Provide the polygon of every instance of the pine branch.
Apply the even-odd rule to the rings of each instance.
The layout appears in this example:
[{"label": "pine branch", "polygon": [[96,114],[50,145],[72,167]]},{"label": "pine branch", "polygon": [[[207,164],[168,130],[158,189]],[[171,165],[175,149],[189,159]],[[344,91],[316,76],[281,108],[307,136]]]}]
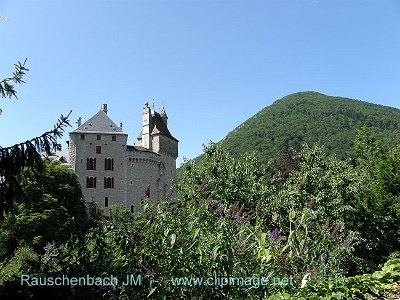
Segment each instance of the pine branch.
[{"label": "pine branch", "polygon": [[[10,99],[14,96],[17,100],[18,99],[17,95],[17,91],[15,90],[14,85],[9,82],[13,82],[17,84],[25,83],[22,78],[25,74],[26,76],[26,71],[29,71],[29,69],[25,67],[25,66],[27,59],[24,59],[26,60],[22,63],[18,61],[18,63],[13,65],[16,67],[12,77],[6,78],[0,81],[0,94],[1,98],[5,98],[9,97]],[[0,115],[2,111],[0,108]]]},{"label": "pine branch", "polygon": [[4,148],[0,147],[0,220],[3,215],[4,211],[12,207],[15,199],[23,193],[19,183],[24,177],[24,170],[30,170],[34,177],[40,176],[40,172],[43,164],[41,155],[44,151],[46,155],[50,155],[56,151],[61,149],[61,145],[57,141],[63,134],[65,127],[70,126],[68,119],[72,111],[66,116],[61,115],[57,123],[52,130],[48,131],[43,134],[28,141]]}]

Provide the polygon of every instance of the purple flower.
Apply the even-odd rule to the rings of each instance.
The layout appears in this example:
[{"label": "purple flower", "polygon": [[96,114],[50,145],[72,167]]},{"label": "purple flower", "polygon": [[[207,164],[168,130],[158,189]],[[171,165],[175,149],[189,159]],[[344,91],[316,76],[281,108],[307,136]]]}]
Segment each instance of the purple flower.
[{"label": "purple flower", "polygon": [[327,263],[327,259],[328,257],[326,253],[324,253],[321,258],[321,260],[322,264],[326,264]]},{"label": "purple flower", "polygon": [[220,216],[223,217],[225,216],[225,213],[222,208],[218,208],[220,209],[218,211]]},{"label": "purple flower", "polygon": [[315,277],[316,274],[314,270],[312,270],[308,265],[307,267],[307,271],[313,276],[311,277]]},{"label": "purple flower", "polygon": [[278,240],[280,236],[280,232],[279,232],[278,228],[275,228],[266,239],[267,240],[271,239]]},{"label": "purple flower", "polygon": [[306,234],[309,234],[307,233],[311,230],[312,226],[312,223],[309,223],[306,227]]},{"label": "purple flower", "polygon": [[238,252],[237,251],[239,247],[240,246],[236,245],[232,248],[232,253]]},{"label": "purple flower", "polygon": [[208,180],[204,180],[201,185],[199,189],[201,192],[204,192],[205,190],[208,186],[209,181]]},{"label": "purple flower", "polygon": [[217,201],[212,204],[212,208],[213,208],[219,205],[222,201],[223,200],[219,200]]},{"label": "purple flower", "polygon": [[172,188],[170,188],[168,195],[168,197],[171,197],[175,190]]},{"label": "purple flower", "polygon": [[304,246],[302,250],[301,249],[301,254],[302,254],[307,250],[307,246]]},{"label": "purple flower", "polygon": [[293,275],[293,273],[287,268],[285,268],[286,273],[289,275]]},{"label": "purple flower", "polygon": [[154,272],[151,270],[147,270],[146,273],[148,275],[150,275]]}]

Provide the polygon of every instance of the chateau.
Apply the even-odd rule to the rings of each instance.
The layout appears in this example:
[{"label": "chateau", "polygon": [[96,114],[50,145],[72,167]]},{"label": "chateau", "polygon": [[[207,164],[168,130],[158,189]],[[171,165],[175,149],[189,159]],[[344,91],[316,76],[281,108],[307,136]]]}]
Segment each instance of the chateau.
[{"label": "chateau", "polygon": [[171,179],[176,179],[176,159],[178,155],[178,140],[172,136],[167,127],[168,118],[163,105],[160,112],[156,112],[145,103],[142,119],[142,128],[137,139],[139,145],[127,145],[128,134],[122,131],[122,122],[118,127],[107,115],[108,109],[107,104],[102,104],[101,110],[82,124],[80,117],[76,123],[76,128],[69,135],[68,148],[60,160],[68,164],[78,175],[84,196],[87,201],[94,201],[106,208],[113,204],[123,205],[133,212],[140,209],[141,198],[146,194],[153,200],[161,199],[170,193]]}]

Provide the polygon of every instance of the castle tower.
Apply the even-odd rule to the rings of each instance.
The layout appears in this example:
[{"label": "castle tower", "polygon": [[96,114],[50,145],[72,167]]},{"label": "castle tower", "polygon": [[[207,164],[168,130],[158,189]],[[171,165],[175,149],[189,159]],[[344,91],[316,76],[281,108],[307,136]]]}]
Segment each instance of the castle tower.
[{"label": "castle tower", "polygon": [[142,125],[141,140],[140,142],[142,147],[143,147],[150,150],[150,152],[152,148],[151,141],[151,130],[153,126],[152,121],[152,112],[150,107],[149,106],[148,102],[146,102],[143,110],[143,114],[142,121],[143,119]]}]

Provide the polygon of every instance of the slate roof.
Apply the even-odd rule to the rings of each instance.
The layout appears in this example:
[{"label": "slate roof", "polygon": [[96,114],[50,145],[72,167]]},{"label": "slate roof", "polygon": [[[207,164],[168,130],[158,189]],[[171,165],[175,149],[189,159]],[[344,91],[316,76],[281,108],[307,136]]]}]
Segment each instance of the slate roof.
[{"label": "slate roof", "polygon": [[102,109],[100,111],[76,129],[70,133],[101,133],[124,134],[120,127],[115,124]]},{"label": "slate roof", "polygon": [[[156,134],[161,134],[176,141],[178,141],[177,139],[173,137],[167,127],[162,118],[160,114],[156,112],[155,111],[153,115],[152,113],[152,128],[150,128],[151,134],[151,135]],[[139,134],[138,139],[141,139],[142,137],[142,130]]]}]

